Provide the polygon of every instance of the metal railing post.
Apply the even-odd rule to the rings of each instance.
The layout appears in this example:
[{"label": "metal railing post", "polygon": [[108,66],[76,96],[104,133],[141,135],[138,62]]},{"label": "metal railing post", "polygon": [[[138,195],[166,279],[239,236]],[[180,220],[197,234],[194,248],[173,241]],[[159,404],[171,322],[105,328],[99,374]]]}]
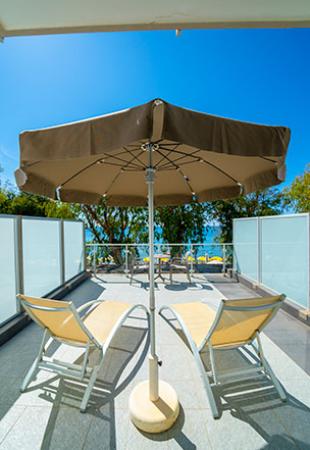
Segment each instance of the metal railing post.
[{"label": "metal railing post", "polygon": [[83,224],[83,238],[82,236],[83,242],[83,271],[85,271],[87,267],[87,262],[86,245],[86,227],[84,221]]},{"label": "metal railing post", "polygon": [[191,243],[190,248],[190,254],[191,258],[190,263],[190,272],[191,274],[194,273],[193,266],[193,246]]},{"label": "metal railing post", "polygon": [[96,275],[96,266],[97,250],[97,246],[94,247],[93,260],[93,274]]},{"label": "metal railing post", "polygon": [[128,246],[126,243],[125,252],[125,273],[128,274],[129,272],[128,258],[129,248],[128,250]]},{"label": "metal railing post", "polygon": [[[15,272],[15,284],[16,294],[24,294],[24,281],[23,258],[23,250],[22,227],[22,216],[17,216],[14,220],[14,250]],[[16,313],[21,311],[20,301],[16,298]]]},{"label": "metal railing post", "polygon": [[223,264],[222,273],[224,273],[225,275],[226,271],[226,244],[222,244],[223,246]]},{"label": "metal railing post", "polygon": [[59,254],[60,274],[60,285],[63,285],[65,282],[65,259],[64,240],[64,223],[63,219],[59,219]]},{"label": "metal railing post", "polygon": [[262,241],[261,222],[261,218],[259,217],[255,220],[257,220],[257,282],[259,286],[262,282]]}]

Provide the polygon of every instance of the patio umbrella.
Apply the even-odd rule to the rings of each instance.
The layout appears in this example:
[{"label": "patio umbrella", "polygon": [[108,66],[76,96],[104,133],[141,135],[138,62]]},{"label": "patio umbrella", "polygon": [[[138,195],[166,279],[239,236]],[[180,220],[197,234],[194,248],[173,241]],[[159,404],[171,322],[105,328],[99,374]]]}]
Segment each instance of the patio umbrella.
[{"label": "patio umbrella", "polygon": [[135,424],[145,431],[158,432],[169,428],[176,419],[179,409],[177,397],[172,387],[163,381],[158,382],[158,358],[156,352],[155,324],[154,265],[154,205],[176,205],[188,203],[194,200],[200,202],[229,198],[278,184],[285,178],[285,158],[290,137],[289,128],[252,124],[209,115],[175,106],[158,99],[145,104],[115,113],[55,127],[20,133],[21,160],[19,169],[15,172],[17,184],[22,190],[65,201],[93,204],[99,202],[103,195],[108,205],[129,206],[149,204],[149,240],[150,272],[149,306],[150,310],[150,331],[149,382],[140,383],[132,393],[130,401],[131,416]]}]

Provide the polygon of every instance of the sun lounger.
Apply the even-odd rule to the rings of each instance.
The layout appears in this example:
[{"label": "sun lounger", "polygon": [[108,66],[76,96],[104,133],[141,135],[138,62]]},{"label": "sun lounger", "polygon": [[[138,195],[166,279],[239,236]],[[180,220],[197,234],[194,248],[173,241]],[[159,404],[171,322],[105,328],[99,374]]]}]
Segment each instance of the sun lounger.
[{"label": "sun lounger", "polygon": [[[141,304],[135,305],[113,301],[93,300],[76,309],[72,302],[30,297],[23,295],[18,295],[21,304],[33,320],[45,330],[38,354],[24,380],[21,387],[22,393],[40,370],[45,370],[53,372],[61,376],[81,381],[87,384],[80,408],[81,412],[85,411],[99,371],[104,361],[105,355],[111,341],[121,326],[133,310],[140,308],[144,309],[148,317],[147,309]],[[53,340],[73,346],[85,348],[82,364],[71,364],[46,357],[46,351]],[[88,360],[90,349],[96,349],[100,352],[98,364],[93,367],[89,367]]]},{"label": "sun lounger", "polygon": [[[274,374],[264,355],[260,338],[260,333],[269,321],[273,318],[285,299],[284,295],[236,300],[222,300],[217,312],[213,310],[205,303],[200,302],[177,304],[162,307],[159,312],[165,319],[169,321],[163,314],[163,310],[170,310],[178,321],[193,353],[202,377],[214,418],[219,418],[219,413],[212,387],[232,381],[233,377],[258,375],[263,372],[271,380],[282,400],[286,401],[286,395],[281,385]],[[215,362],[214,349],[226,349],[243,348],[250,352],[249,347],[254,350],[257,363],[253,363],[252,367],[241,370],[227,371],[223,374],[218,373]],[[211,371],[208,375],[206,371],[201,356],[204,351],[209,351]]]}]

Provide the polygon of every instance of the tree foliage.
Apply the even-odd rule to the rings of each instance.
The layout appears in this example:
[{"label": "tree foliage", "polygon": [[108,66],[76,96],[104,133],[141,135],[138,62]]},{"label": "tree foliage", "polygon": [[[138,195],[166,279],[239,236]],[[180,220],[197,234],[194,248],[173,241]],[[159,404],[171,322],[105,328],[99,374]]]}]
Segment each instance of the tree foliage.
[{"label": "tree foliage", "polygon": [[283,195],[275,188],[271,188],[252,193],[245,196],[236,198],[237,199],[215,201],[208,204],[207,210],[209,218],[210,218],[218,222],[221,228],[221,231],[219,240],[222,242],[232,242],[232,224],[234,218],[260,216],[273,215],[280,214],[283,209]]},{"label": "tree foliage", "polygon": [[162,233],[162,237],[165,242],[175,243],[190,242],[195,243],[203,241],[203,234],[205,226],[205,204],[192,203],[188,205],[176,206],[161,206],[156,209],[155,219],[157,224],[161,227]]},{"label": "tree foliage", "polygon": [[103,198],[99,205],[81,205],[78,207],[81,217],[85,222],[87,227],[91,230],[96,242],[101,243],[108,243],[112,244],[125,243],[143,243],[147,242],[147,209],[139,207],[134,208],[126,207],[111,207],[107,206],[105,201]]},{"label": "tree foliage", "polygon": [[285,202],[286,206],[293,211],[299,213],[310,212],[310,164],[308,164],[303,175],[297,176],[289,187],[284,190]]},{"label": "tree foliage", "polygon": [[[101,244],[105,243],[112,244],[137,243],[147,243],[147,221],[148,217],[146,208],[136,207],[115,207],[107,206],[103,197],[101,201],[98,205],[81,205],[76,207],[80,216],[94,237],[93,242]],[[113,256],[114,260],[117,264],[122,264],[122,248],[113,246],[107,249],[108,253]],[[105,256],[105,249],[103,249],[102,255]]]},{"label": "tree foliage", "polygon": [[[75,209],[72,205],[56,201],[51,200],[45,197],[17,191],[8,183],[0,180],[0,214],[6,214],[30,216],[49,217],[72,219],[76,217],[76,213]],[[1,167],[0,172],[1,174]]]}]

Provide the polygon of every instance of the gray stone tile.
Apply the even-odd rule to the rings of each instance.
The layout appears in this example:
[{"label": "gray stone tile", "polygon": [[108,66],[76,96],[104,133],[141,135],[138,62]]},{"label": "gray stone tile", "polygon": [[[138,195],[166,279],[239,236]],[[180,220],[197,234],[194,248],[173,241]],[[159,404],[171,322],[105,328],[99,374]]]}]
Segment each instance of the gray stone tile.
[{"label": "gray stone tile", "polygon": [[142,432],[139,430],[129,421],[128,424],[128,428],[127,443],[125,447],[125,450],[141,449],[146,450],[151,450],[155,449],[159,450],[163,449],[164,450],[168,449],[168,442],[167,444],[168,437],[167,433],[161,433],[157,435]]},{"label": "gray stone tile", "polygon": [[[146,323],[142,316],[138,314],[127,322],[113,341],[105,363],[101,370],[86,413],[81,415],[79,409],[84,389],[82,384],[67,380],[49,380],[50,375],[40,373],[26,394],[20,395],[19,388],[23,377],[36,355],[42,334],[38,326],[30,325],[0,349],[0,394],[1,398],[0,449],[79,448],[91,449],[96,448],[125,450],[154,448],[215,449],[225,448],[242,450],[265,448],[276,449],[307,448],[310,442],[306,425],[309,420],[310,394],[310,378],[305,371],[310,364],[308,356],[309,352],[308,329],[285,313],[281,311],[271,323],[262,339],[267,358],[289,393],[289,402],[285,405],[280,401],[274,389],[266,390],[268,379],[257,379],[251,382],[241,381],[235,382],[216,390],[220,396],[222,417],[218,420],[213,419],[200,375],[191,352],[182,339],[162,318],[157,317],[157,350],[163,364],[159,371],[161,379],[168,381],[177,390],[182,408],[180,417],[172,429],[160,435],[149,435],[139,432],[130,422],[128,412],[128,400],[134,386],[148,377],[148,343],[146,338],[142,339]],[[216,274],[212,274],[213,287],[202,274],[194,278],[192,287],[186,283],[183,275],[176,277],[173,287],[158,282],[156,290],[157,305],[203,300],[215,309],[223,296],[231,298],[254,296],[251,291]],[[78,305],[99,296],[109,299],[148,304],[148,288],[145,275],[139,275],[135,284],[130,286],[122,275],[103,275],[103,280],[96,278],[87,281],[68,296]],[[216,365],[220,371],[249,364],[239,352],[235,351],[216,352]],[[80,351],[67,346],[56,345],[49,351],[68,361],[80,360]],[[207,355],[204,357],[207,369],[209,364]],[[91,355],[91,365],[95,360],[95,355]]]},{"label": "gray stone tile", "polygon": [[181,409],[179,418],[176,423],[168,432],[168,449],[179,449],[181,448],[191,450],[206,450],[211,448],[211,444],[208,431],[206,418],[207,414],[206,410],[184,409],[186,410]]},{"label": "gray stone tile", "polygon": [[286,403],[282,403],[281,407],[277,408],[275,412],[279,421],[282,425],[284,429],[287,436],[296,443],[297,447],[302,449],[310,447],[310,431],[309,427],[310,419],[310,409],[303,403],[298,400],[293,396],[289,395]]},{"label": "gray stone tile", "polygon": [[2,414],[3,418],[0,422],[0,445],[8,433],[15,424],[21,415],[24,411],[25,407],[23,406],[15,406],[7,411],[7,410],[4,405],[0,405],[0,409],[2,410]]},{"label": "gray stone tile", "polygon": [[26,450],[40,450],[44,437],[46,428],[48,423],[52,408],[46,406],[44,407],[26,407],[17,421],[3,440],[0,446],[0,450],[19,450],[17,449]]},{"label": "gray stone tile", "polygon": [[41,450],[66,450],[70,448],[77,450],[84,448],[85,438],[86,440],[92,419],[91,414],[83,414],[76,408],[64,406],[57,406],[52,409],[48,422],[46,426],[43,440],[41,446]]}]

